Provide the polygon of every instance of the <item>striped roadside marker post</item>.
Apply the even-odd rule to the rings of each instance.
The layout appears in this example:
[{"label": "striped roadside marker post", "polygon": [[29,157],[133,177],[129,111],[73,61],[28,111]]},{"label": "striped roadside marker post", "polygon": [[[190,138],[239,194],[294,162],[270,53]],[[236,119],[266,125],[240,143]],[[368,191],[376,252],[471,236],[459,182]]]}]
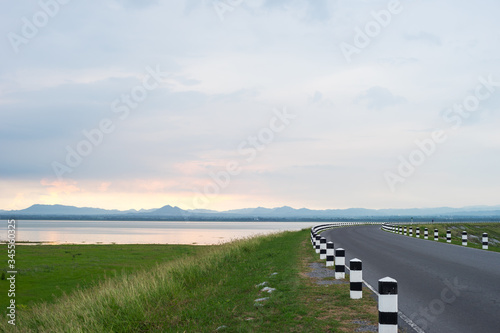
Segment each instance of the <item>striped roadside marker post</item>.
[{"label": "striped roadside marker post", "polygon": [[345,277],[345,251],[343,248],[339,248],[335,250],[335,279],[344,279]]},{"label": "striped roadside marker post", "polygon": [[438,241],[439,238],[438,233],[438,229],[434,229],[434,240],[437,241]]},{"label": "striped roadside marker post", "polygon": [[451,230],[447,230],[447,234],[446,239],[447,237],[447,243],[451,243]]},{"label": "striped roadside marker post", "polygon": [[463,246],[467,246],[467,231],[462,231],[462,244]]},{"label": "striped roadside marker post", "polygon": [[379,318],[378,331],[380,333],[398,333],[398,293],[397,282],[394,278],[386,277],[379,280],[378,281],[379,302],[378,303]]},{"label": "striped roadside marker post", "polygon": [[413,237],[413,227],[410,227],[409,230],[409,236],[412,237]]},{"label": "striped roadside marker post", "polygon": [[419,238],[420,238],[420,228],[418,227],[416,227],[416,237]]},{"label": "striped roadside marker post", "polygon": [[315,252],[319,254],[320,252],[320,241],[321,237],[320,235],[316,235],[315,244]]},{"label": "striped roadside marker post", "polygon": [[356,258],[350,260],[350,299],[362,299],[362,261]]},{"label": "striped roadside marker post", "polygon": [[407,228],[405,225],[404,230],[404,234],[406,237],[407,233]]},{"label": "striped roadside marker post", "polygon": [[428,239],[428,228],[424,228],[424,239]]},{"label": "striped roadside marker post", "polygon": [[482,249],[487,250],[488,248],[488,235],[487,233],[483,233],[482,236]]},{"label": "striped roadside marker post", "polygon": [[333,266],[334,266],[334,243],[332,242],[327,242],[326,247],[326,267]]},{"label": "striped roadside marker post", "polygon": [[322,237],[321,236],[320,243],[320,258],[321,260],[325,260],[326,258],[326,246],[327,242],[326,238]]}]

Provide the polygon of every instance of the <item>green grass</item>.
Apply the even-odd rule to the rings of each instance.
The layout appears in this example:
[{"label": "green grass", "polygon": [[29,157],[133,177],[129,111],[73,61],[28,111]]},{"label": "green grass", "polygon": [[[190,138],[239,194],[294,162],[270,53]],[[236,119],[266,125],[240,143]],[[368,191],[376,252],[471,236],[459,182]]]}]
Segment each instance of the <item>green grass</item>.
[{"label": "green grass", "polygon": [[[62,295],[78,288],[83,289],[92,286],[108,277],[120,275],[151,268],[157,264],[188,256],[201,253],[206,249],[202,246],[176,245],[118,245],[16,245],[16,268],[18,272],[16,284],[16,304],[22,308],[28,308],[36,302],[53,302]],[[7,293],[8,280],[0,280],[0,306],[3,310],[9,301]],[[7,245],[3,243],[0,247],[0,253],[4,254],[2,267],[7,267]],[[3,268],[0,272],[6,272],[7,268]]]},{"label": "green grass", "polygon": [[[287,232],[203,248],[201,255],[161,262],[131,273],[100,279],[98,284],[84,288],[73,286],[74,292],[52,299],[50,303],[38,303],[26,309],[18,309],[16,331],[4,320],[0,321],[0,330],[23,332],[214,332],[220,327],[222,332],[352,332],[356,326],[351,320],[356,319],[377,323],[376,301],[365,292],[363,300],[349,300],[349,285],[317,285],[304,275],[309,263],[318,258],[308,241],[309,230],[297,232]],[[255,285],[265,281],[277,291],[269,294],[260,291]],[[270,298],[257,307],[254,300],[263,297]],[[44,265],[53,265],[49,259]],[[132,245],[128,252],[135,253]],[[136,256],[141,256],[141,251],[137,250]],[[19,261],[24,254],[18,253]],[[120,264],[114,270],[122,269]],[[59,277],[61,283],[65,278]],[[85,245],[91,248],[97,246]]]},{"label": "green grass", "polygon": [[[443,242],[446,243],[446,231],[451,230],[451,244],[462,245],[462,231],[467,231],[468,237],[468,247],[482,249],[482,233],[484,232],[488,233],[489,243],[488,250],[491,251],[500,252],[500,243],[494,243],[494,241],[500,242],[500,223],[435,223],[433,224],[415,224],[411,225],[413,228],[413,237],[416,237],[415,227],[420,227],[420,238],[424,238],[424,228],[428,228],[429,232],[429,240],[434,241],[434,229],[438,229],[439,242]],[[409,228],[410,225],[400,225],[400,226]]]}]

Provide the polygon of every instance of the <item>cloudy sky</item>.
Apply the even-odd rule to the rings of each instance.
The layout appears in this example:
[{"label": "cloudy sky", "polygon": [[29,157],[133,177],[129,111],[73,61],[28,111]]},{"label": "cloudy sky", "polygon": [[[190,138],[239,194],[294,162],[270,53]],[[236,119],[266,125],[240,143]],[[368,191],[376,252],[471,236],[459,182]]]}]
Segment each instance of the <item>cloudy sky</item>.
[{"label": "cloudy sky", "polygon": [[274,207],[286,205],[316,209],[357,207],[390,208],[484,205],[499,204],[500,174],[500,37],[499,4],[497,0],[472,1],[276,0],[205,0],[161,1],[105,0],[97,1],[29,0],[5,2],[0,19],[0,209],[22,209],[36,203],[127,209],[155,208],[168,204],[187,209],[203,208],[221,210],[257,206]]}]

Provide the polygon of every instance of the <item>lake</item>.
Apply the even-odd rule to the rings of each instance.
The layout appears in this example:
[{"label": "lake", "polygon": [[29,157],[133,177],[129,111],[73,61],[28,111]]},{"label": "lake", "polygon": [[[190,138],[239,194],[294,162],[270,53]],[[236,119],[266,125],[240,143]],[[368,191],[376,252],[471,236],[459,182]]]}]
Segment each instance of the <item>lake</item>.
[{"label": "lake", "polygon": [[[16,239],[18,243],[27,242],[41,242],[49,244],[153,244],[188,244],[211,245],[230,241],[239,238],[288,230],[293,231],[311,227],[321,222],[267,222],[263,221],[243,222],[157,221],[60,221],[38,220],[16,220]],[[0,234],[0,239],[4,242],[7,238],[7,220],[5,226]]]}]

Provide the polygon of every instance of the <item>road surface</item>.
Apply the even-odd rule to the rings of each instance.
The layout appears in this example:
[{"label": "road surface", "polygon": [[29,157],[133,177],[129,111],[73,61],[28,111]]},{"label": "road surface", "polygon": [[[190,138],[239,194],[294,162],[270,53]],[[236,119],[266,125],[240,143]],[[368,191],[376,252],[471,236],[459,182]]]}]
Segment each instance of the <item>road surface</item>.
[{"label": "road surface", "polygon": [[[336,248],[343,247],[346,251],[346,266],[351,258],[357,258],[363,261],[363,279],[377,290],[379,279],[388,276],[398,280],[399,310],[426,332],[500,333],[500,253],[487,251],[424,240],[421,231],[421,239],[411,238],[407,236],[382,231],[380,224],[370,226],[356,226],[337,228],[325,231],[321,235],[334,243]],[[400,317],[400,327],[408,328]]]}]

